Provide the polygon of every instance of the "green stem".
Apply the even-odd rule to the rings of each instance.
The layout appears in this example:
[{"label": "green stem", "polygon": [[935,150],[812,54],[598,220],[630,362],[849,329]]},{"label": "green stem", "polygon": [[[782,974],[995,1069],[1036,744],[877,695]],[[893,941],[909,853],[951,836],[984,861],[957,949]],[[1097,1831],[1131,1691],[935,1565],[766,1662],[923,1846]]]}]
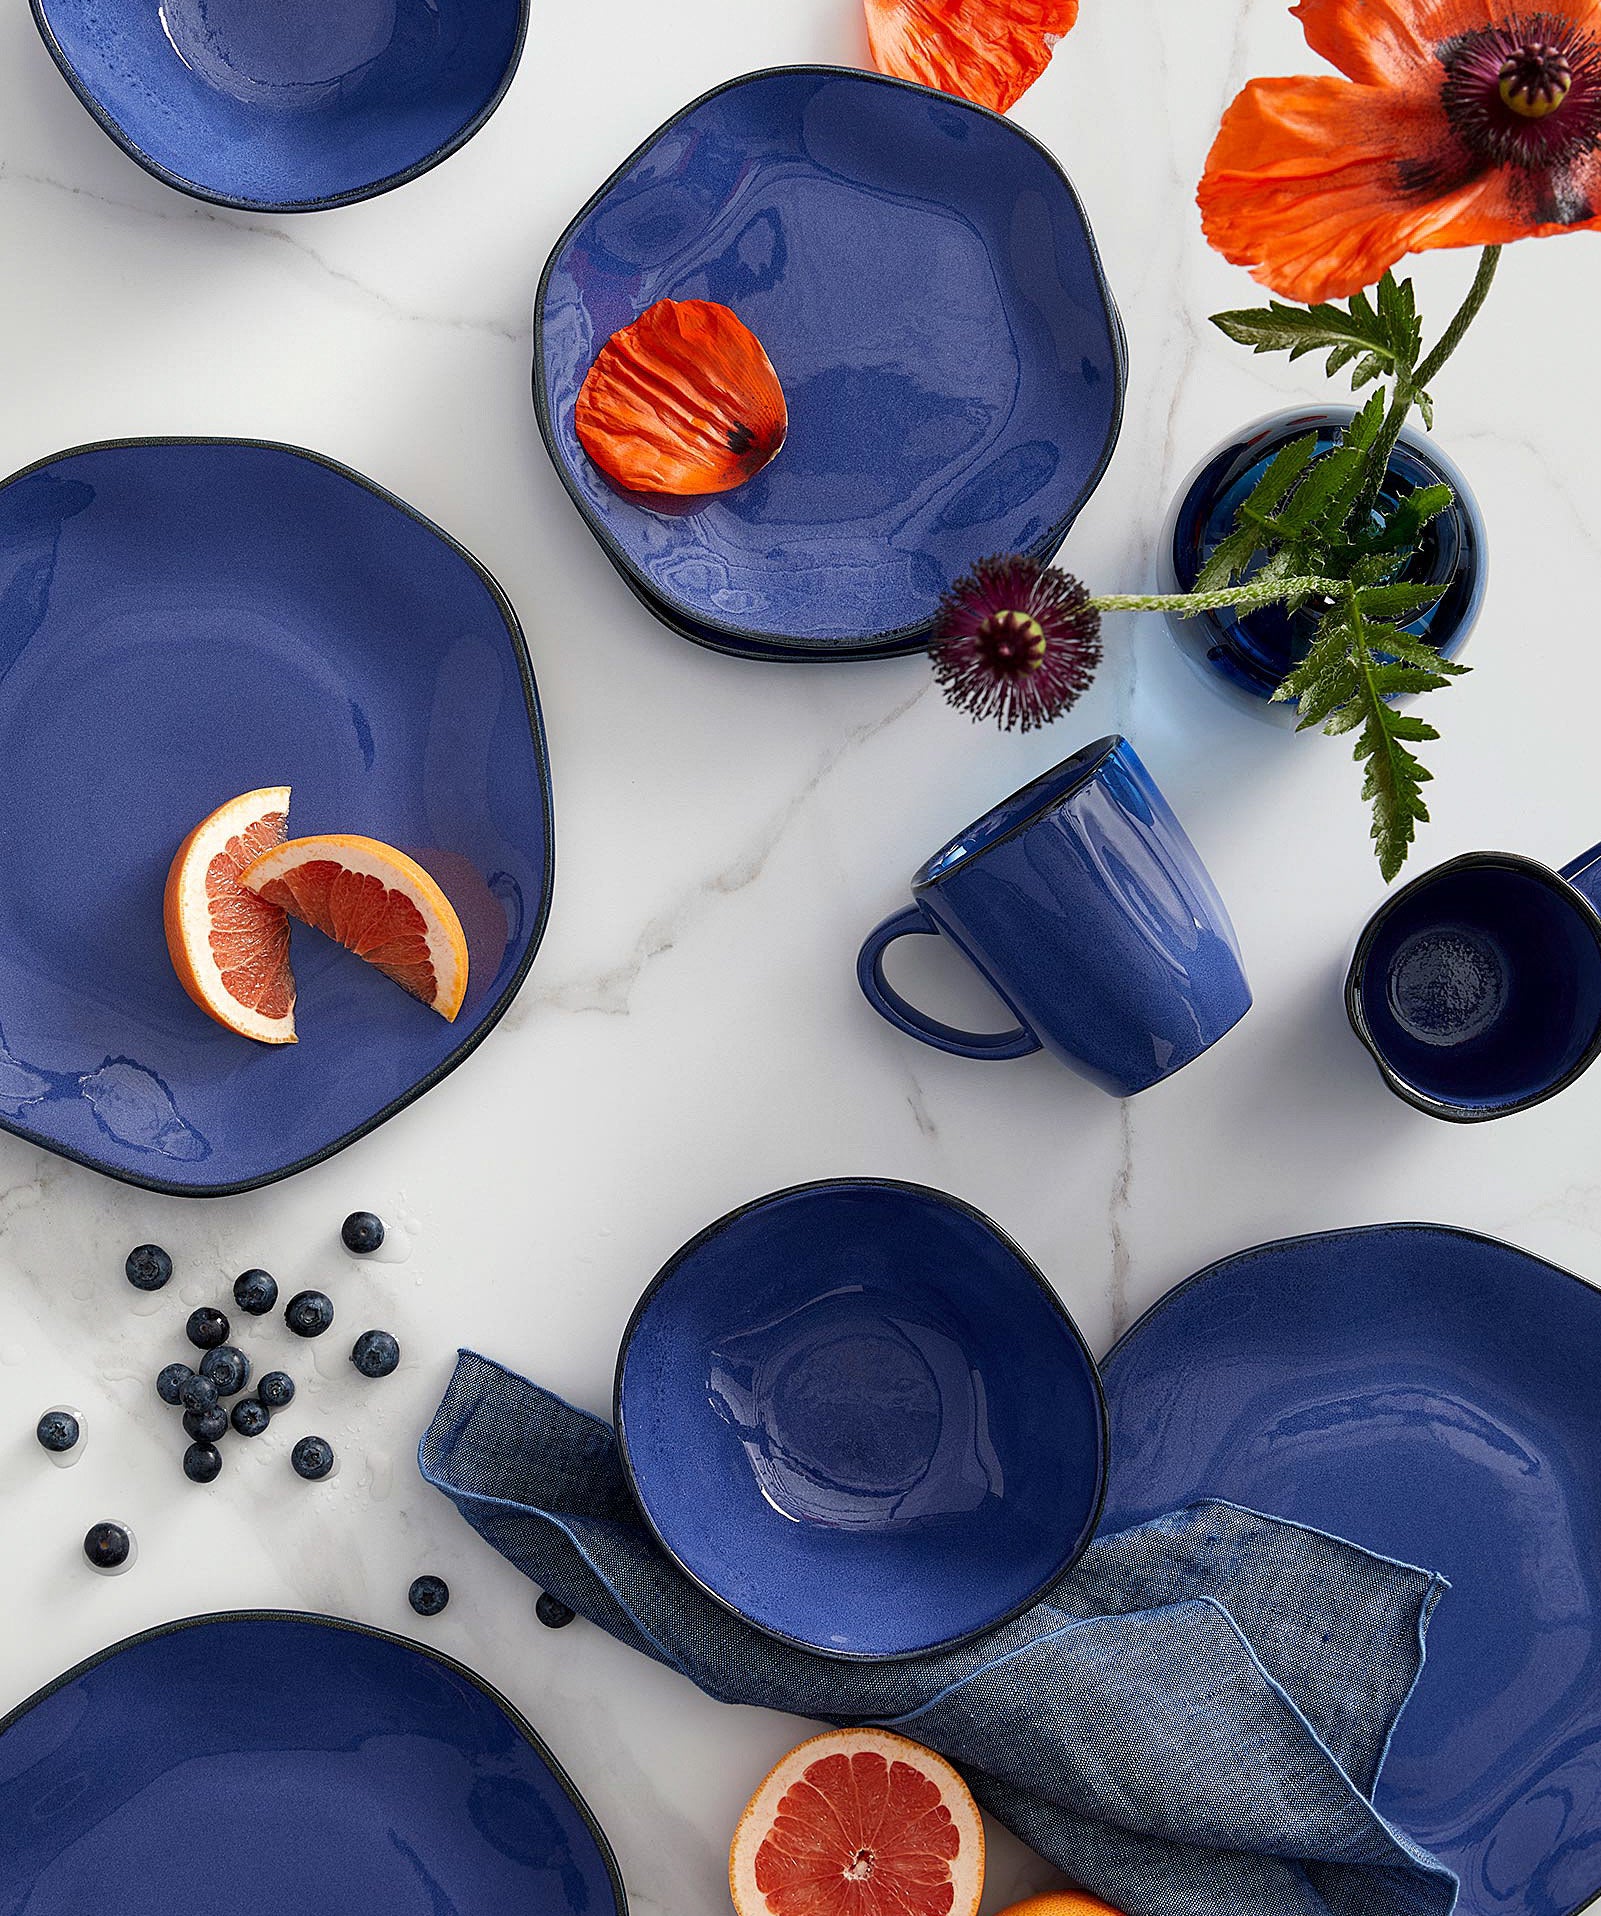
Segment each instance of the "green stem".
[{"label": "green stem", "polygon": [[1346,583],[1317,576],[1277,578],[1262,584],[1245,584],[1199,593],[1134,595],[1102,595],[1091,598],[1088,605],[1101,612],[1129,612],[1162,611],[1187,616],[1230,607],[1253,609],[1291,598],[1336,597],[1344,592]]},{"label": "green stem", "polygon": [[1499,244],[1483,248],[1475,278],[1467,296],[1434,348],[1413,375],[1411,383],[1415,391],[1425,391],[1459,345],[1485,301],[1495,276],[1501,252]]}]

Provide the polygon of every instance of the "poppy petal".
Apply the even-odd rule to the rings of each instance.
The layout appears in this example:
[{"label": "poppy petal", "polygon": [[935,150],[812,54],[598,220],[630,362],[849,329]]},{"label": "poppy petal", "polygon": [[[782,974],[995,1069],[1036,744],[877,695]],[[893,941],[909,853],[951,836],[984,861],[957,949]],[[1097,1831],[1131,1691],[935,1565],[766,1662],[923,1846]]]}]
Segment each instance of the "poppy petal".
[{"label": "poppy petal", "polygon": [[1485,0],[1298,0],[1292,11],[1299,18],[1309,46],[1355,81],[1371,84],[1399,81],[1430,64],[1436,45],[1453,35],[1485,27],[1490,12]]},{"label": "poppy petal", "polygon": [[778,453],[787,432],[787,408],[778,377],[759,340],[729,308],[711,301],[663,299],[609,339],[590,368],[576,403],[575,431],[586,453],[614,482],[628,490],[683,496],[722,493],[748,481]]},{"label": "poppy petal", "polygon": [[1402,187],[1404,177],[1431,177],[1452,141],[1436,89],[1362,87],[1333,77],[1251,81],[1228,109],[1207,162],[1198,195],[1207,239],[1219,252],[1281,296],[1308,303],[1347,296],[1373,283],[1404,254],[1441,241],[1431,238],[1453,196]]},{"label": "poppy petal", "polygon": [[1056,40],[1070,31],[1077,19],[1079,0],[864,0],[869,44],[878,71],[947,92],[999,112],[1006,112],[1046,69]]}]

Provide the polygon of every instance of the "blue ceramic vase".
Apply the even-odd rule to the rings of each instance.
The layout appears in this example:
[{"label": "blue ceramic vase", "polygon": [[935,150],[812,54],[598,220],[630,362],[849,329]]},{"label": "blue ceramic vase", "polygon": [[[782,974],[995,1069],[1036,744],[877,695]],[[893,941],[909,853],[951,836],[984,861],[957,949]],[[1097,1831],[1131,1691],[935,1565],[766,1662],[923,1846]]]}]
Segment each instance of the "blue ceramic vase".
[{"label": "blue ceramic vase", "polygon": [[[1222,441],[1195,469],[1172,505],[1158,547],[1162,591],[1191,591],[1203,565],[1233,527],[1236,512],[1281,448],[1315,430],[1323,452],[1355,414],[1352,407],[1290,409],[1258,420]],[[1390,460],[1382,500],[1392,504],[1421,487],[1445,482],[1456,495],[1455,504],[1431,523],[1405,576],[1409,582],[1440,584],[1446,588],[1434,607],[1406,628],[1450,659],[1463,648],[1481,609],[1487,579],[1486,530],[1474,495],[1456,466],[1431,440],[1405,429]],[[1318,615],[1314,606],[1288,616],[1281,607],[1270,606],[1245,614],[1224,610],[1187,617],[1168,614],[1169,628],[1184,650],[1226,686],[1289,722],[1294,715],[1294,703],[1267,704],[1280,683],[1308,654]]]}]

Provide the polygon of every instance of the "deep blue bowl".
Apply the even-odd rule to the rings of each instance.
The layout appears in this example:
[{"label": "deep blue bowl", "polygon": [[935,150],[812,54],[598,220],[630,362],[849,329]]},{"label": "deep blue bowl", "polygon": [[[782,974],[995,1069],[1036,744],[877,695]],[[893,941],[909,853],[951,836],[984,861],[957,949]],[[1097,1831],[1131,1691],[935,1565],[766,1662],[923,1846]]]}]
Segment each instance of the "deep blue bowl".
[{"label": "deep blue bowl", "polygon": [[[669,625],[696,642],[740,654],[838,658],[918,649],[945,588],[977,559],[995,552],[1053,553],[1101,475],[1118,437],[1125,375],[1123,335],[1077,195],[1051,156],[1010,121],[945,95],[861,71],[808,67],[771,70],[730,82],[684,109],[629,159],[568,227],[546,268],[535,307],[534,400],[543,435],[558,472],[612,563]],[[743,487],[714,498],[653,504],[616,489],[582,452],[573,429],[576,398],[604,341],[662,297],[710,299],[731,306],[762,340],[786,389],[790,435],[777,459]]]},{"label": "deep blue bowl", "polygon": [[1351,1540],[1375,1552],[1440,1572],[1451,1581],[1429,1627],[1427,1662],[1397,1727],[1375,1790],[1378,1809],[1462,1877],[1458,1916],[1576,1916],[1601,1890],[1601,1580],[1594,1551],[1601,1519],[1601,1293],[1572,1275],[1506,1243],[1439,1225],[1392,1224],[1278,1241],[1223,1259],[1167,1293],[1104,1360],[1114,1460],[1102,1529],[1109,1533],[1205,1497],[1219,1497]]},{"label": "deep blue bowl", "polygon": [[[475,560],[437,528],[367,480],[310,452],[244,441],[145,440],[84,447],[39,463],[0,485],[0,1128],[133,1183],[181,1195],[226,1194],[282,1178],[354,1141],[440,1081],[496,1024],[525,977],[545,926],[553,874],[552,806],[537,697],[521,632],[509,603]],[[181,990],[168,957],[161,900],[169,860],[191,826],[229,796],[279,782],[292,786],[291,832],[356,831],[402,846],[432,871],[462,916],[472,962],[466,1003],[453,1025],[314,932],[295,932],[299,1044],[264,1047],[215,1025]]]},{"label": "deep blue bowl", "polygon": [[964,1639],[1016,1615],[1075,1562],[1095,1528],[1106,1470],[1105,1415],[1095,1366],[1070,1316],[1025,1253],[972,1208],[936,1190],[887,1180],[853,1179],[803,1185],[750,1203],[707,1228],[663,1267],[635,1309],[618,1356],[614,1413],[623,1461],[646,1521],[683,1570],[709,1594],[769,1635],[839,1658],[907,1656]]},{"label": "deep blue bowl", "polygon": [[527,0],[220,0],[31,0],[38,28],[66,79],[105,132],[137,163],[168,185],[215,204],[274,212],[321,209],[362,200],[419,176],[465,143],[492,114],[514,75],[527,27]]},{"label": "deep blue bowl", "polygon": [[626,1916],[625,1892],[604,1833],[532,1728],[481,1678],[434,1650],[353,1624],[289,1613],[235,1613],[172,1623],[115,1646],[65,1674],[0,1723],[0,1909],[52,1916],[116,1909],[118,1916],[168,1916],[187,1901],[210,1908],[312,1916],[381,1909],[388,1916]]}]

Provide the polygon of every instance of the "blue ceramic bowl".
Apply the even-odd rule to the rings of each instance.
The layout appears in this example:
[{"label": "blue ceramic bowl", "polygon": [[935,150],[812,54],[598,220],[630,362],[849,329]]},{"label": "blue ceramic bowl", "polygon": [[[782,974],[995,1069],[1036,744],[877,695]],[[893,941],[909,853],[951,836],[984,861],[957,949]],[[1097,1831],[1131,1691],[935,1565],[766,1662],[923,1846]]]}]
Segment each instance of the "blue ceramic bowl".
[{"label": "blue ceramic bowl", "polygon": [[[292,1174],[376,1127],[451,1071],[499,1020],[528,972],[547,916],[554,867],[550,788],[535,686],[515,614],[493,581],[459,545],[399,501],[347,469],[292,447],[238,441],[144,440],[85,447],[49,459],[0,484],[0,1083],[0,1127],[129,1182],[181,1195],[226,1194]],[[215,1025],[181,990],[167,955],[161,897],[170,857],[191,826],[229,796],[279,782],[292,786],[291,832],[360,831],[404,847],[428,867],[455,904],[470,942],[469,996],[451,1025],[350,954],[308,930],[295,932],[299,1044],[264,1047]]]},{"label": "blue ceramic bowl", "polygon": [[637,1305],[619,1352],[614,1413],[623,1460],[645,1519],[685,1572],[709,1594],[766,1633],[834,1657],[890,1659],[962,1640],[1016,1615],[1074,1563],[1095,1529],[1107,1462],[1104,1411],[1096,1368],[1070,1316],[1027,1256],[977,1211],[938,1191],[886,1180],[854,1179],[803,1185],[750,1203],[709,1227],[668,1262]]},{"label": "blue ceramic bowl", "polygon": [[382,1910],[385,1916],[626,1916],[625,1891],[603,1832],[531,1727],[481,1679],[444,1655],[361,1626],[297,1614],[243,1613],[183,1620],[123,1642],[67,1673],[0,1723],[0,1908],[43,1916],[78,1916],[113,1908],[119,1916],[167,1916],[186,1901],[183,1885],[205,1883],[194,1899],[211,1908],[303,1916]]},{"label": "blue ceramic bowl", "polygon": [[38,28],[66,79],[100,125],[133,160],[168,185],[215,204],[274,212],[322,209],[369,198],[424,173],[467,141],[493,113],[515,72],[526,29],[526,0],[163,0],[31,0]]},{"label": "blue ceramic bowl", "polygon": [[1450,1579],[1429,1630],[1427,1661],[1388,1750],[1375,1794],[1379,1809],[1462,1877],[1458,1916],[1577,1916],[1601,1890],[1601,1583],[1594,1546],[1601,1524],[1601,1292],[1530,1254],[1465,1230],[1400,1223],[1272,1242],[1213,1265],[1163,1297],[1104,1360],[1114,1459],[1103,1529],[1108,1533],[1213,1496],[1315,1527]]},{"label": "blue ceramic bowl", "polygon": [[[815,67],[767,70],[729,83],[684,109],[630,158],[569,226],[546,268],[535,307],[534,398],[555,467],[614,566],[681,635],[728,652],[839,658],[921,647],[944,589],[978,558],[999,551],[1054,552],[1102,473],[1118,436],[1125,375],[1123,336],[1082,207],[1054,159],[1013,123],[964,102],[870,73]],[[713,498],[653,504],[614,488],[577,445],[573,416],[582,382],[605,340],[661,297],[710,299],[731,306],[762,340],[787,392],[790,434],[778,458],[742,488]]]}]

